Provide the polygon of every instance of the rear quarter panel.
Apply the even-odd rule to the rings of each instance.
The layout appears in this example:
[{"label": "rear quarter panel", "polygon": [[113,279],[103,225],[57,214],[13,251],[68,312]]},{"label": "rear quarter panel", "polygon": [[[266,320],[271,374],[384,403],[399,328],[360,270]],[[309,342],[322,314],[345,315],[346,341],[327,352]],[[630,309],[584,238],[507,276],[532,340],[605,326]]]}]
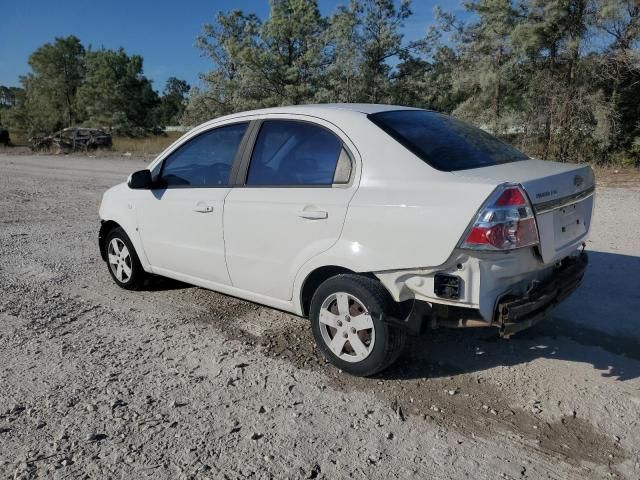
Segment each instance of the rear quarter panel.
[{"label": "rear quarter panel", "polygon": [[473,184],[464,185],[439,178],[433,181],[408,181],[402,184],[370,185],[361,185],[349,207],[343,232],[339,243],[348,248],[359,271],[376,271],[439,266],[444,263],[449,257],[482,203],[493,190],[493,185]]},{"label": "rear quarter panel", "polygon": [[331,248],[306,262],[296,276],[294,291],[299,292],[307,276],[315,269],[327,265],[341,266],[356,272],[367,272],[434,267],[444,264],[454,251],[459,240],[483,203],[496,186],[495,182],[472,178],[460,178],[449,173],[435,170],[402,146],[362,115],[357,118],[345,115],[344,119],[337,115],[330,120],[348,133],[362,160],[362,171],[357,191],[349,204],[341,237]]}]

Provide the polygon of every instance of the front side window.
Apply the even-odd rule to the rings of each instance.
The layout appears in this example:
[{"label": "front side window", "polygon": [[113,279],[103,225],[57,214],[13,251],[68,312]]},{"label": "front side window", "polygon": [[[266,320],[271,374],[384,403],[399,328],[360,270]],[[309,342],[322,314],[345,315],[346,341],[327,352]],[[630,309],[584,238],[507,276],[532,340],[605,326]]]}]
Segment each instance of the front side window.
[{"label": "front side window", "polygon": [[526,155],[484,131],[454,118],[431,111],[419,110],[395,110],[369,115],[369,119],[432,167],[442,171],[453,171],[476,168],[513,162],[528,159]]},{"label": "front side window", "polygon": [[213,129],[199,135],[181,146],[164,161],[160,177],[160,184],[164,187],[211,187],[228,185],[233,162],[247,127],[248,123],[239,123]]},{"label": "front side window", "polygon": [[261,126],[251,158],[246,184],[253,185],[293,186],[300,185],[331,185],[334,181],[338,160],[342,152],[342,142],[332,133],[324,128],[307,122],[278,120],[274,121],[264,121]]}]

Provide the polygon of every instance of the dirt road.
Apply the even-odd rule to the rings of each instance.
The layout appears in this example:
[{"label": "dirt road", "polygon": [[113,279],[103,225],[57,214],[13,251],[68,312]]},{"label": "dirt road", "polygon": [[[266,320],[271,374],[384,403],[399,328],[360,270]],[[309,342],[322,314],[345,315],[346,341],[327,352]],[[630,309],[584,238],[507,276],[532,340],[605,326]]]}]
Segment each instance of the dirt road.
[{"label": "dirt road", "polygon": [[582,288],[556,311],[555,319],[505,341],[486,331],[431,331],[413,340],[397,366],[378,378],[356,380],[325,364],[315,352],[307,321],[230,297],[168,281],[158,281],[148,292],[128,292],[116,288],[97,252],[97,208],[102,192],[145,164],[140,160],[0,155],[0,478],[384,478],[577,478],[640,478],[640,189],[601,189],[598,194],[589,273]]}]

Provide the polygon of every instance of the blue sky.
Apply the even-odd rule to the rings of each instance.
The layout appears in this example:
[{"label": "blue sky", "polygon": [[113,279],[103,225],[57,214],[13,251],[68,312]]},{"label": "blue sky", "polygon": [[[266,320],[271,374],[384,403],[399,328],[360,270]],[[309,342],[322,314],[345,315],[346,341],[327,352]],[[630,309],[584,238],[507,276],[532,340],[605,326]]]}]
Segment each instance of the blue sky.
[{"label": "blue sky", "polygon": [[[268,0],[249,1],[245,0],[189,0],[181,2],[172,1],[130,0],[86,0],[82,1],[20,0],[0,0],[0,85],[19,86],[19,76],[29,71],[28,56],[43,43],[53,41],[56,36],[76,35],[86,46],[113,48],[124,47],[129,54],[139,54],[143,56],[145,73],[154,83],[154,88],[161,91],[168,76],[183,78],[193,85],[197,83],[198,73],[209,70],[211,65],[193,45],[204,23],[210,23],[217,12],[238,8],[255,13],[264,18],[268,15],[269,5]],[[404,31],[406,39],[414,39],[422,36],[433,19],[433,8],[438,5],[451,12],[461,9],[461,0],[412,0],[413,15],[406,24]],[[319,0],[322,13],[326,15],[332,13],[338,4],[346,4],[349,0]]]}]

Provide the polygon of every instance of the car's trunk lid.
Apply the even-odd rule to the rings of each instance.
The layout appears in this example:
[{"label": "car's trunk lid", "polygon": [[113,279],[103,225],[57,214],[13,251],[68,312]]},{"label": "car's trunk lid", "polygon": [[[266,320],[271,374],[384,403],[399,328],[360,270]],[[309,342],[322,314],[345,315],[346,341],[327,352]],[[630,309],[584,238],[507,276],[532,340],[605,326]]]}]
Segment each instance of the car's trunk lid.
[{"label": "car's trunk lid", "polygon": [[457,175],[484,179],[494,181],[498,184],[508,182],[522,185],[533,205],[536,215],[540,238],[540,253],[545,263],[551,263],[561,259],[573,251],[586,238],[590,227],[594,197],[594,177],[590,166],[535,160],[527,160],[498,165],[454,172]]}]

